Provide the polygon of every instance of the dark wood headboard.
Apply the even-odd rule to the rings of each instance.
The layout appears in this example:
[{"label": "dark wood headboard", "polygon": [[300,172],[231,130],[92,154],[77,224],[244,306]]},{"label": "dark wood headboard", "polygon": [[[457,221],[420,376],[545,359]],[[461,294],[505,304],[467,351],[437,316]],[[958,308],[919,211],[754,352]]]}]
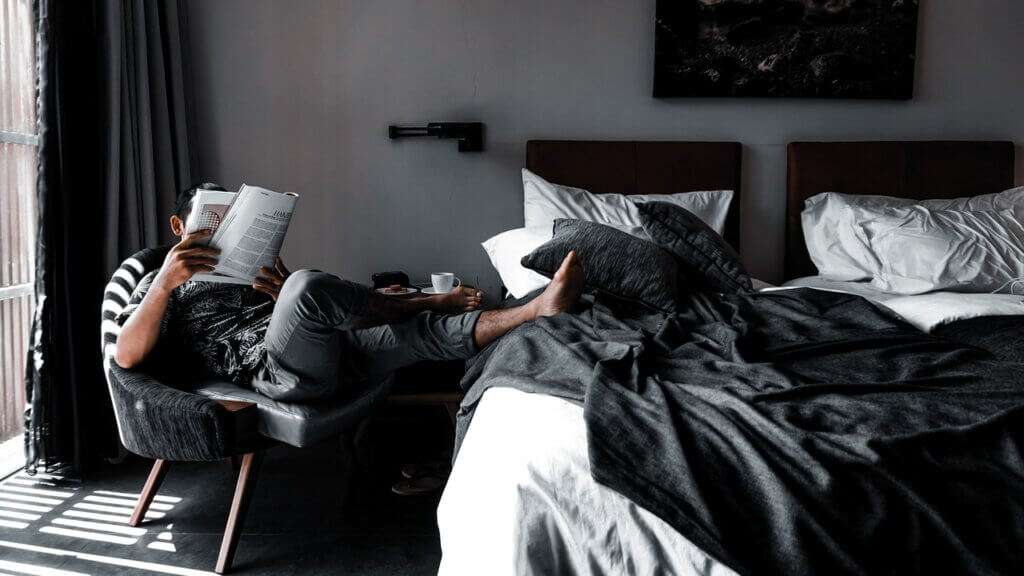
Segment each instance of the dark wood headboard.
[{"label": "dark wood headboard", "polygon": [[801,214],[806,199],[821,192],[835,192],[854,195],[881,195],[917,199],[966,197],[1002,191],[1014,186],[1014,143],[1005,141],[884,141],[880,142],[795,142],[788,145],[785,275],[786,279],[818,274],[806,250],[801,223]]},{"label": "dark wood headboard", "polygon": [[594,193],[645,194],[664,194],[708,190],[733,190],[734,195],[727,216],[723,237],[738,251],[740,236],[739,222],[742,146],[734,142],[626,141],[575,141],[531,140],[527,142],[526,168],[554,183],[582,188]]}]

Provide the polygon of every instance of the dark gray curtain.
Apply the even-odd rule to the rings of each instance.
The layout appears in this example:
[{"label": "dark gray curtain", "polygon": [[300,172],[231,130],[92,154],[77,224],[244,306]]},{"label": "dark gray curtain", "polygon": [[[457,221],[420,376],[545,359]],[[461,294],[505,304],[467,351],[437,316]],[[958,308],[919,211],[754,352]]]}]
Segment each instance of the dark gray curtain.
[{"label": "dark gray curtain", "polygon": [[107,222],[117,223],[116,233],[106,235],[106,270],[113,271],[124,257],[142,248],[168,242],[172,236],[166,219],[173,211],[176,194],[193,183],[193,154],[190,141],[186,96],[191,93],[185,68],[184,9],[177,1],[123,0],[106,0],[100,3],[103,13],[102,37],[104,60],[106,124],[105,155],[106,172],[104,186]]},{"label": "dark gray curtain", "polygon": [[116,429],[99,353],[100,309],[104,285],[121,260],[144,246],[160,244],[176,191],[193,181],[188,118],[187,53],[183,52],[184,11],[177,0],[34,0],[37,40],[37,97],[40,147],[38,188],[39,228],[35,286],[36,304],[26,378],[26,469],[68,464],[82,470],[98,458],[118,453]]}]

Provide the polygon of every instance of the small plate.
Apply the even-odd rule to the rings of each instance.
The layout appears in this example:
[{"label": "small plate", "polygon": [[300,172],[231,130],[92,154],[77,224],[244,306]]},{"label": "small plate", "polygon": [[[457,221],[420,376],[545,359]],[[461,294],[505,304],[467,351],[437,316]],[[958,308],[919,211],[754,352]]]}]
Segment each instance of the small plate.
[{"label": "small plate", "polygon": [[388,296],[405,296],[417,293],[419,290],[413,287],[405,287],[399,292],[393,292],[389,291],[385,286],[381,288],[377,288],[375,292]]},{"label": "small plate", "polygon": [[451,292],[460,286],[456,286],[447,292],[439,292],[434,290],[433,287],[427,287],[420,290],[423,294],[432,295],[437,295],[446,294]]}]

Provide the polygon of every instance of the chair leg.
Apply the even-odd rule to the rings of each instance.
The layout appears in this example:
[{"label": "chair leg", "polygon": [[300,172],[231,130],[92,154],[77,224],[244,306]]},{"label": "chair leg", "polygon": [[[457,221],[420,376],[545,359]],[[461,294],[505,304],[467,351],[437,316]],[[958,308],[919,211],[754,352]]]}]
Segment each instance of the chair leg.
[{"label": "chair leg", "polygon": [[219,574],[223,574],[230,569],[247,512],[250,499],[255,487],[259,469],[266,451],[261,451],[243,455],[237,483],[215,570]]},{"label": "chair leg", "polygon": [[169,463],[166,460],[158,459],[154,463],[139,499],[129,521],[130,526],[136,527],[141,523],[161,484],[166,474]]}]

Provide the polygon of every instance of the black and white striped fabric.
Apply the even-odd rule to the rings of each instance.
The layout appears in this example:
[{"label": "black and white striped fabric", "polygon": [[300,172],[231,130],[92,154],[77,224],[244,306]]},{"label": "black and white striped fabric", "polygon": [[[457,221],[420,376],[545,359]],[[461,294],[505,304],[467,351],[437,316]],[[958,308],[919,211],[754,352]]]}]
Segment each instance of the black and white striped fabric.
[{"label": "black and white striped fabric", "polygon": [[120,327],[115,320],[128,303],[136,286],[147,273],[160,267],[170,247],[143,249],[124,261],[106,286],[102,306],[101,342],[105,374],[115,413],[121,442],[129,451],[146,457],[180,461],[197,461],[218,460],[240,452],[235,441],[235,424],[230,413],[214,400],[161,382],[161,376],[142,369],[124,370],[114,362]]},{"label": "black and white striped fabric", "polygon": [[126,259],[115,272],[105,288],[102,306],[101,346],[104,358],[104,365],[107,370],[113,363],[120,326],[116,324],[115,320],[128,304],[132,294],[140,281],[149,271],[159,268],[170,247],[162,247],[153,249],[145,249]]}]

